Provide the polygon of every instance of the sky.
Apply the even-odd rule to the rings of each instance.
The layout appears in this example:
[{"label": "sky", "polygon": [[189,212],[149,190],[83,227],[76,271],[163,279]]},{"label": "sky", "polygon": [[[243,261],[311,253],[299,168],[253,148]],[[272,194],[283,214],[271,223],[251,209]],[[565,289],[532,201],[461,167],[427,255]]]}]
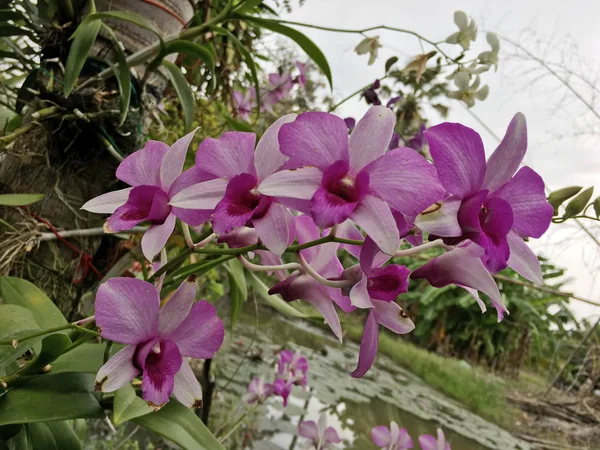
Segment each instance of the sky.
[{"label": "sky", "polygon": [[[557,0],[459,1],[437,0],[418,1],[374,0],[363,2],[344,0],[306,0],[304,6],[298,8],[297,1],[292,1],[293,13],[282,13],[282,19],[337,28],[361,29],[377,25],[385,25],[412,30],[433,41],[441,41],[457,30],[453,22],[454,10],[463,10],[479,24],[480,35],[472,47],[473,56],[487,49],[485,31],[494,31],[521,44],[534,54],[542,58],[580,95],[580,99],[541,66],[508,43],[502,41],[499,70],[484,74],[482,81],[490,87],[490,96],[471,109],[472,115],[457,101],[452,101],[448,121],[459,122],[475,129],[481,134],[489,156],[498,143],[493,134],[502,137],[512,116],[519,111],[527,115],[529,146],[524,163],[541,174],[550,190],[572,185],[595,186],[596,196],[600,194],[600,102],[594,94],[600,96],[600,29],[597,25],[600,14],[600,3],[589,0],[565,1]],[[361,39],[361,35],[337,33],[298,27],[321,48],[328,60],[332,70],[335,96],[341,99],[382,75],[385,61],[392,56],[399,56],[398,66],[402,67],[415,55],[423,52],[417,39],[409,35],[386,31],[368,32],[368,36],[380,35],[383,47],[375,64],[367,66],[367,56],[356,56],[354,49]],[[546,236],[530,243],[536,252],[549,258],[557,265],[567,269],[568,278],[563,288],[585,298],[600,302],[600,280],[595,275],[600,272],[600,248],[574,223],[552,225]],[[366,112],[367,105],[356,98],[343,105],[336,113],[344,117],[349,116],[359,117]],[[600,307],[572,301],[572,309],[579,318],[592,318],[600,315]],[[600,239],[600,226],[588,221],[591,232]],[[479,118],[492,132],[486,130],[475,118]],[[439,118],[432,117],[432,124],[439,122]],[[451,52],[456,50],[448,45],[445,49]]]}]

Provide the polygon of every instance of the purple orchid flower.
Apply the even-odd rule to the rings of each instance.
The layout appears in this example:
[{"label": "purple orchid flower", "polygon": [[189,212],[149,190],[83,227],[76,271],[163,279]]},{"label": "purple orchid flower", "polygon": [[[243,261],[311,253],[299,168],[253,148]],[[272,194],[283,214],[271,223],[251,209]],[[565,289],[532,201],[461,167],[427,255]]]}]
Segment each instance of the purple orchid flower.
[{"label": "purple orchid flower", "polygon": [[279,152],[277,136],[280,128],[285,124],[294,120],[295,115],[291,114],[282,117],[268,128],[258,144],[255,153],[254,146],[256,137],[255,133],[233,132],[224,133],[219,139],[206,138],[201,144],[196,155],[196,166],[214,177],[214,179],[195,184],[182,190],[172,198],[170,204],[180,208],[213,210],[210,217],[215,233],[223,235],[246,225],[251,225],[262,242],[274,254],[279,255],[286,249],[291,236],[291,224],[293,217],[287,208],[283,206],[277,198],[259,192],[256,187],[265,179],[278,170],[287,158]]},{"label": "purple orchid flower", "polygon": [[105,230],[110,233],[128,230],[140,223],[146,221],[150,222],[150,227],[143,235],[141,245],[145,257],[151,262],[165,245],[175,227],[176,217],[192,225],[196,225],[198,221],[205,221],[208,217],[200,211],[182,211],[169,205],[169,199],[185,185],[185,181],[180,176],[184,163],[187,149],[194,135],[193,131],[176,142],[170,147],[163,142],[155,141],[148,141],[143,149],[131,154],[121,162],[116,172],[117,178],[133,187],[103,194],[83,204],[82,209],[96,213],[112,213],[105,225]]},{"label": "purple orchid flower", "polygon": [[[306,273],[295,271],[282,281],[271,288],[269,294],[280,294],[285,301],[290,301],[302,299],[317,309],[338,339],[342,341],[342,333],[340,321],[334,306],[334,302],[346,312],[351,311],[353,308],[348,299],[342,295],[340,289],[325,286]],[[324,278],[335,278],[341,275],[343,268],[337,257],[336,253],[339,247],[338,243],[327,243],[319,246],[311,247],[300,251],[300,256],[317,272]],[[310,217],[304,215],[296,218],[296,230],[299,244],[301,244],[315,240],[321,237],[318,227]]]},{"label": "purple orchid flower", "polygon": [[538,238],[547,230],[551,222],[553,209],[546,199],[543,180],[536,172],[526,166],[517,171],[526,151],[527,145],[526,121],[522,113],[518,113],[513,118],[502,141],[486,163],[482,140],[477,132],[460,124],[444,123],[424,131],[441,181],[449,196],[437,211],[419,216],[416,222],[418,227],[434,235],[443,237],[447,244],[456,244],[468,239],[484,248],[483,263],[494,274],[508,266],[535,283],[542,283],[541,270],[536,257],[523,241],[523,237]]},{"label": "purple orchid flower", "polygon": [[399,95],[391,98],[390,98],[386,104],[386,107],[391,108],[397,103],[402,100],[403,96]]},{"label": "purple orchid flower", "polygon": [[298,61],[297,60],[296,65],[299,71],[299,74],[296,79],[299,84],[300,85],[304,87],[306,84],[307,79],[306,75],[309,65],[308,63],[302,63]]},{"label": "purple orchid flower", "polygon": [[421,124],[419,129],[407,143],[407,147],[413,148],[413,149],[421,153],[427,142],[424,133],[426,129],[425,124]]},{"label": "purple orchid flower", "polygon": [[152,284],[138,279],[128,278],[113,278],[102,284],[97,291],[95,319],[103,338],[128,345],[107,362],[99,371],[96,378],[96,390],[112,392],[127,384],[141,373],[142,377],[142,397],[155,411],[168,402],[171,394],[187,407],[200,407],[202,400],[202,390],[189,364],[183,356],[201,359],[212,358],[222,345],[224,334],[223,323],[217,316],[214,306],[203,300],[193,303],[196,292],[196,281],[189,280],[183,283],[161,309],[159,294]]},{"label": "purple orchid flower", "polygon": [[362,228],[385,253],[393,254],[400,242],[399,234],[391,211],[390,206],[407,215],[416,215],[443,197],[444,189],[440,183],[434,166],[412,149],[402,148],[386,152],[396,120],[393,111],[382,106],[370,107],[349,138],[344,120],[332,114],[317,112],[301,113],[293,122],[282,125],[279,135],[280,151],[290,157],[285,166],[288,170],[279,171],[263,180],[258,189],[261,194],[298,199],[294,208],[312,216],[318,226],[325,228],[342,223],[349,218]]},{"label": "purple orchid flower", "polygon": [[451,450],[450,444],[446,440],[445,436],[441,428],[438,428],[437,433],[437,439],[431,435],[423,435],[419,437],[419,443],[422,450]]},{"label": "purple orchid flower", "polygon": [[385,426],[377,426],[372,429],[371,434],[374,444],[382,450],[405,450],[412,449],[414,445],[411,437],[405,428],[400,428],[396,422],[392,421],[389,428]]},{"label": "purple orchid flower", "polygon": [[382,105],[381,101],[378,95],[377,90],[381,88],[380,82],[377,78],[374,83],[361,94],[366,99],[367,104],[371,105],[375,105],[377,106]]},{"label": "purple orchid flower", "polygon": [[273,384],[273,392],[283,398],[283,405],[287,407],[288,398],[294,385],[306,387],[307,383],[308,369],[308,361],[298,351],[294,352],[290,350],[283,350],[280,355],[277,365],[277,373],[276,378]]},{"label": "purple orchid flower", "polygon": [[348,131],[352,131],[356,126],[356,120],[352,117],[348,117],[344,119],[344,123],[345,123],[348,130]]},{"label": "purple orchid flower", "polygon": [[399,294],[407,292],[409,269],[403,266],[393,264],[381,267],[390,257],[381,253],[373,241],[368,237],[364,242],[360,255],[360,265],[354,266],[344,271],[340,278],[356,280],[348,295],[353,307],[370,309],[366,320],[360,347],[358,366],[350,376],[357,378],[363,377],[372,366],[378,351],[379,324],[398,334],[405,334],[410,332],[416,327],[412,321],[395,301]]},{"label": "purple orchid flower", "polygon": [[262,377],[255,377],[250,383],[248,387],[248,393],[244,397],[245,401],[249,404],[256,404],[254,403],[262,404],[273,392],[273,385],[265,382]]},{"label": "purple orchid flower", "polygon": [[274,88],[270,91],[275,93],[277,100],[280,100],[286,96],[293,88],[293,79],[290,73],[286,71],[281,74],[277,73],[272,73],[268,75],[269,83]]},{"label": "purple orchid flower", "polygon": [[322,413],[319,418],[318,423],[312,420],[300,422],[298,429],[298,434],[302,437],[308,439],[312,449],[317,450],[326,450],[336,448],[336,444],[342,443],[342,439],[335,428],[327,425],[327,417],[326,413]]},{"label": "purple orchid flower", "polygon": [[248,121],[253,108],[253,99],[251,91],[249,91],[244,94],[238,91],[232,91],[232,98],[234,106],[234,110],[239,118],[245,121]]}]

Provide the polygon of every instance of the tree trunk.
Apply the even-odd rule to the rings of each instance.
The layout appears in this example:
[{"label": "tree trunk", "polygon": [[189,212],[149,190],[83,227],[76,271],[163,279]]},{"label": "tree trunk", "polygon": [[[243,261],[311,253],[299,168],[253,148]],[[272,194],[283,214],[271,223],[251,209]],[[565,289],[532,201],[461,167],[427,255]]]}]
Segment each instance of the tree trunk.
[{"label": "tree trunk", "polygon": [[[68,243],[58,240],[39,242],[37,232],[47,232],[54,228],[58,230],[84,229],[103,225],[104,217],[80,210],[81,205],[91,198],[119,187],[114,175],[118,160],[107,150],[109,144],[117,146],[122,154],[126,155],[140,148],[144,140],[143,126],[151,105],[159,102],[165,81],[159,76],[149,78],[148,92],[153,94],[155,102],[140,99],[148,94],[138,95],[138,107],[129,111],[127,123],[118,128],[119,116],[103,116],[90,119],[72,118],[75,109],[86,113],[119,109],[119,97],[116,81],[109,81],[101,88],[91,88],[65,99],[60,95],[61,87],[52,73],[60,73],[57,63],[45,64],[43,58],[34,89],[40,93],[24,122],[34,123],[35,111],[58,104],[72,116],[42,121],[0,151],[0,193],[44,193],[45,199],[26,208],[0,208],[0,218],[18,231],[3,226],[0,236],[0,275],[16,275],[32,281],[52,298],[69,319],[88,314],[89,305],[80,304],[81,295],[98,281],[97,268],[102,274],[116,258],[118,240],[112,237],[93,237],[69,238]],[[193,7],[189,0],[160,0],[133,2],[126,0],[96,0],[98,11],[124,10],[140,14],[152,22],[164,36],[178,32],[192,19]],[[129,54],[153,43],[157,38],[154,34],[128,22],[109,21]],[[52,49],[42,49],[42,55],[48,57],[58,53],[64,65],[69,34],[65,34],[62,42],[52,42]],[[110,59],[112,44],[100,35],[91,55]],[[89,60],[84,71],[97,70]],[[135,73],[138,80],[143,76],[143,67]],[[85,254],[93,258],[89,263]]]}]

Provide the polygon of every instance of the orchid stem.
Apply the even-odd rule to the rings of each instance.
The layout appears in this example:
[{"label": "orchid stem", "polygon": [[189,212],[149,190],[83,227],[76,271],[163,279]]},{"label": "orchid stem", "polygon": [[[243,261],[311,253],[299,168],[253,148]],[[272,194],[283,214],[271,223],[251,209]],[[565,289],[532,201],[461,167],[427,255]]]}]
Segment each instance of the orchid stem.
[{"label": "orchid stem", "polygon": [[88,329],[77,324],[83,321],[79,321],[77,322],[71,323],[55,327],[37,331],[33,333],[23,336],[16,338],[12,338],[4,339],[0,340],[0,345],[12,345],[15,349],[19,343],[28,340],[38,337],[69,329],[79,331],[85,333],[91,334],[97,336],[101,336],[98,332]]},{"label": "orchid stem", "polygon": [[321,276],[315,269],[311,267],[301,254],[299,252],[298,259],[303,271],[320,283],[326,286],[334,288],[344,288],[351,287],[354,283],[350,280],[329,280]]},{"label": "orchid stem", "polygon": [[294,270],[301,269],[301,265],[297,263],[289,263],[278,265],[261,265],[255,264],[249,261],[240,254],[237,259],[241,262],[243,266],[252,271],[265,272],[280,270]]},{"label": "orchid stem", "polygon": [[442,239],[438,239],[418,246],[403,250],[399,250],[395,252],[394,256],[397,257],[410,256],[432,248],[439,247],[447,248],[445,244],[444,244]]},{"label": "orchid stem", "polygon": [[189,226],[186,222],[182,222],[182,229],[185,240],[189,248],[193,248],[195,247],[195,243],[194,243],[191,235]]},{"label": "orchid stem", "polygon": [[[343,104],[364,91],[374,84],[372,82],[368,84],[367,85],[360,88],[346,97],[336,104],[329,108],[328,112],[331,113]],[[387,78],[389,78],[389,75],[385,75],[384,77],[378,79],[381,81]]]}]

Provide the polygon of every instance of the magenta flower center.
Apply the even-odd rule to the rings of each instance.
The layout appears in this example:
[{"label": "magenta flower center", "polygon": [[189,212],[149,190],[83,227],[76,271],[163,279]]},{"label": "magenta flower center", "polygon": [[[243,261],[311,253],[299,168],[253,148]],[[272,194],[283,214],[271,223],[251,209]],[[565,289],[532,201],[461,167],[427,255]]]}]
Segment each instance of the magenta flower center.
[{"label": "magenta flower center", "polygon": [[369,180],[368,172],[360,172],[355,176],[348,174],[349,167],[347,162],[340,160],[328,167],[323,176],[322,183],[327,192],[344,203],[355,203],[360,201],[366,194],[368,190]]},{"label": "magenta flower center", "polygon": [[504,200],[500,198],[489,198],[484,202],[479,212],[479,221],[481,228],[493,241],[498,242],[506,238],[507,235],[511,229],[514,221],[512,207]]},{"label": "magenta flower center", "polygon": [[171,212],[171,207],[168,203],[170,198],[160,187],[143,185],[135,187],[131,192],[127,204],[128,208],[121,214],[120,219],[130,221],[142,221],[147,220],[156,225],[163,224]]}]

